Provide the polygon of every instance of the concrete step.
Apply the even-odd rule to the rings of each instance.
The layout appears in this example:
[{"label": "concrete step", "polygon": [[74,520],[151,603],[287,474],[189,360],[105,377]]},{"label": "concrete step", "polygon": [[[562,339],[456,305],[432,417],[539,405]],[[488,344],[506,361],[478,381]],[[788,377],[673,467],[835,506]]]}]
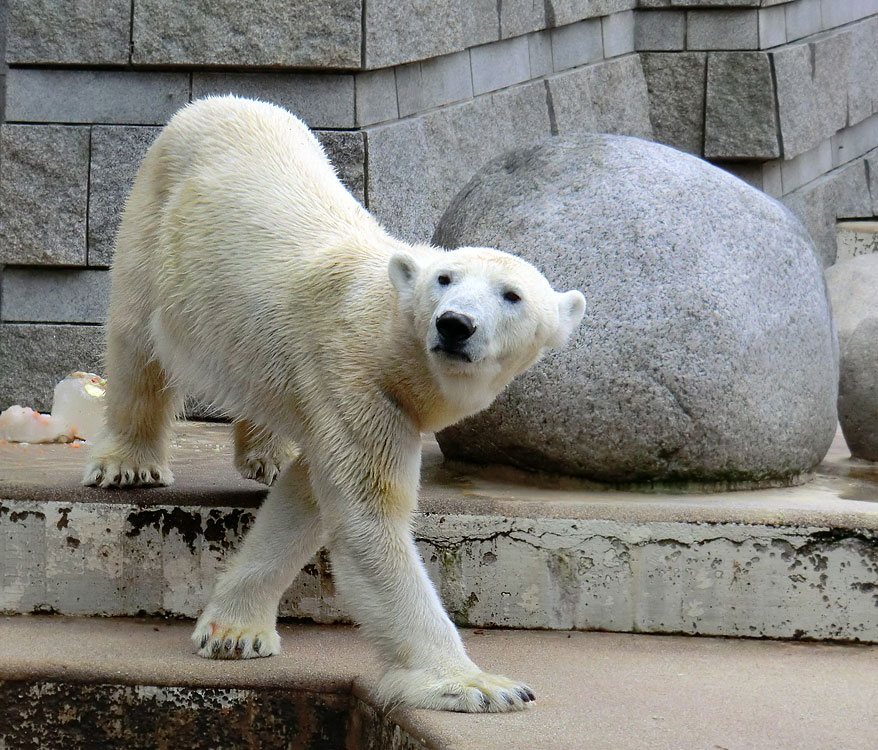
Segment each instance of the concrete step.
[{"label": "concrete step", "polygon": [[878,647],[870,646],[600,633],[463,630],[468,651],[481,667],[523,678],[534,688],[538,701],[522,713],[499,715],[464,715],[399,707],[385,713],[370,698],[378,671],[372,652],[354,629],[338,626],[282,625],[284,652],[277,657],[239,662],[212,662],[193,655],[188,639],[190,624],[157,620],[26,617],[0,618],[0,749],[125,747],[131,750],[160,747],[200,748],[430,748],[479,750],[549,748],[553,750],[721,748],[873,750],[878,744],[874,709],[878,702]]},{"label": "concrete step", "polygon": [[[850,459],[840,436],[810,482],[798,487],[722,493],[634,493],[600,489],[574,480],[526,474],[505,468],[444,463],[434,441],[426,441],[417,539],[427,566],[451,615],[460,625],[878,641],[878,467]],[[171,488],[111,492],[79,486],[85,447],[1,445],[0,455],[0,613],[48,612],[75,615],[198,615],[221,565],[251,522],[265,489],[240,478],[231,466],[229,427],[221,424],[185,423],[180,427],[173,467],[178,482]],[[344,607],[334,593],[325,552],[307,566],[283,600],[281,614],[327,622],[345,621]]]}]

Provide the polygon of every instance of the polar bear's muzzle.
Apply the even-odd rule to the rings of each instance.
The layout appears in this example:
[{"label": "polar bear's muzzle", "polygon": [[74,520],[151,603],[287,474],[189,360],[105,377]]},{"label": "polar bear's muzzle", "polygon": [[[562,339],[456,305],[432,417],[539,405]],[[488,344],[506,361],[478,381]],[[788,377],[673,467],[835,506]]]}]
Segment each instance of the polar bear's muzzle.
[{"label": "polar bear's muzzle", "polygon": [[465,351],[466,344],[476,331],[477,325],[471,317],[454,311],[446,311],[437,317],[435,324],[438,335],[438,343],[432,348],[434,352],[439,351],[452,358],[467,362],[472,362],[471,356]]}]

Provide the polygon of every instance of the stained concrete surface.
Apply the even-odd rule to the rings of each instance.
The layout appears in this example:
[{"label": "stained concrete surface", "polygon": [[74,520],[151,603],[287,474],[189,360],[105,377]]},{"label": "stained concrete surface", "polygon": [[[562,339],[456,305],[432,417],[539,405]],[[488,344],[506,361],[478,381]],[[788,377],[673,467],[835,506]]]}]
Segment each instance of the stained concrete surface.
[{"label": "stained concrete surface", "polygon": [[[796,750],[871,750],[878,745],[875,707],[878,703],[878,647],[599,633],[467,630],[462,633],[470,655],[484,668],[526,680],[537,693],[537,704],[522,713],[501,715],[464,715],[396,707],[388,717],[427,748],[474,750],[549,748],[556,750],[627,749]],[[84,620],[56,617],[0,617],[0,680],[253,689],[300,690],[354,694],[367,702],[379,671],[373,653],[354,629],[309,625],[282,625],[284,651],[279,657],[241,662],[211,662],[195,657],[188,639],[191,624],[158,620]]]},{"label": "stained concrete surface", "polygon": [[[419,508],[426,512],[556,518],[582,518],[630,522],[653,521],[704,523],[740,523],[878,529],[878,464],[852,459],[839,431],[824,461],[817,468],[811,481],[796,487],[718,493],[691,491],[622,492],[564,477],[528,473],[501,466],[484,467],[444,461],[432,436],[425,438]],[[231,427],[220,423],[183,422],[178,426],[172,463],[176,481],[171,487],[117,491],[80,486],[79,482],[87,455],[88,446],[0,444],[0,499],[75,502],[130,503],[141,505],[181,505],[259,507],[266,489],[255,482],[242,479],[231,465]]]},{"label": "stained concrete surface", "polygon": [[[499,467],[475,467],[441,462],[434,443],[426,442],[421,509],[413,525],[420,552],[452,619],[460,625],[789,638],[878,641],[878,490],[874,465],[850,460],[839,440],[810,483],[802,487],[717,494],[642,494],[601,490],[562,478],[526,474]],[[238,477],[230,463],[227,425],[182,425],[175,467],[179,482],[172,488],[111,492],[78,486],[85,447],[0,445],[0,458],[7,469],[0,487],[0,614],[47,612],[72,615],[199,615],[218,573],[250,524],[265,490]],[[344,604],[335,593],[327,555],[323,552],[308,564],[281,601],[280,614],[328,623],[347,620]]]}]

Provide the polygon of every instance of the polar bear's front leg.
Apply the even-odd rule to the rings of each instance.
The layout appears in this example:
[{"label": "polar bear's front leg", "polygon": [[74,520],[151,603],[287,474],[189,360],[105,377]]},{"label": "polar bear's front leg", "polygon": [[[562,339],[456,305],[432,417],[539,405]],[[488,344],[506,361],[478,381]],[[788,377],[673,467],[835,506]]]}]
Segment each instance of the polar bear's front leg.
[{"label": "polar bear's front leg", "polygon": [[276,485],[271,489],[243,543],[226,570],[219,578],[206,608],[198,620],[192,636],[200,655],[207,658],[234,659],[270,656],[280,652],[280,639],[276,629],[277,608],[281,597],[303,566],[322,545],[324,533],[307,478],[307,470],[302,460],[296,459],[285,469]]},{"label": "polar bear's front leg", "polygon": [[106,425],[91,451],[82,481],[86,485],[121,488],[168,485],[174,481],[168,462],[168,450],[178,398],[160,366],[137,336],[143,333],[121,326],[111,312],[107,352],[108,381],[105,412]]},{"label": "polar bear's front leg", "polygon": [[381,505],[381,499],[369,498],[342,509],[337,500],[345,495],[343,490],[333,492],[318,486],[318,501],[335,506],[329,543],[335,583],[351,613],[378,650],[387,668],[378,686],[377,697],[385,706],[401,702],[417,707],[467,712],[503,712],[521,709],[535,697],[527,684],[483,672],[467,656],[457,630],[446,614],[419,556],[410,529],[410,513]]}]

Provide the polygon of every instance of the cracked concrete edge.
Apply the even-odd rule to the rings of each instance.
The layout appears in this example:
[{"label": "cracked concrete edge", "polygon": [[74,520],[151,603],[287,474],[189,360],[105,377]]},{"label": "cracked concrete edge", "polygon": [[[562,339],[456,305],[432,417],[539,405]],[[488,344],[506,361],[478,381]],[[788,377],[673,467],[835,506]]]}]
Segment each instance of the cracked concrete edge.
[{"label": "cracked concrete edge", "polygon": [[[878,534],[871,530],[717,524],[652,523],[444,514],[420,514],[414,527],[419,550],[452,618],[461,625],[638,632],[675,632],[716,635],[877,641],[878,627],[874,612],[878,597]],[[146,613],[193,617],[198,615],[220,568],[254,518],[252,510],[109,505],[17,502],[0,504],[0,517],[8,515],[7,534],[0,538],[0,563],[5,569],[0,611],[114,615]],[[336,596],[325,551],[306,566],[282,600],[280,614],[323,622],[347,621],[344,606]]]}]

